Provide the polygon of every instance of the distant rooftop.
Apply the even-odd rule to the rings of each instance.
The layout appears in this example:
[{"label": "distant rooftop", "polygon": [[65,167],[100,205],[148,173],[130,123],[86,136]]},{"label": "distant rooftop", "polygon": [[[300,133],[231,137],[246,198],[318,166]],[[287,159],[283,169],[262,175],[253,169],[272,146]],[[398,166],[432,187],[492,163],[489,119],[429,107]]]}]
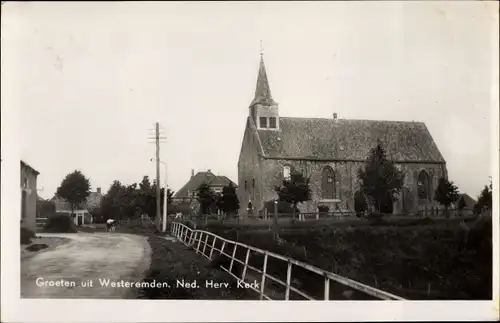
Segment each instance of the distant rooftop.
[{"label": "distant rooftop", "polygon": [[195,175],[193,174],[190,179],[180,190],[176,192],[175,197],[189,197],[188,191],[196,191],[201,184],[205,183],[211,186],[226,186],[231,183],[236,189],[237,185],[226,176],[216,175],[209,170],[205,172],[199,172]]}]

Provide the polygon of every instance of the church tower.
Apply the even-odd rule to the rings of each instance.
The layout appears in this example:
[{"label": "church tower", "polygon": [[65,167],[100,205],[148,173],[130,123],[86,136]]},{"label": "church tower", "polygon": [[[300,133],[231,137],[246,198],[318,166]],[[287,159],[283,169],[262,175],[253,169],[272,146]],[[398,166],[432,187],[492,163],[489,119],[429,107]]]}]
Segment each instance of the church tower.
[{"label": "church tower", "polygon": [[255,93],[255,96],[250,106],[250,114],[258,130],[279,130],[279,113],[278,104],[272,98],[268,80],[263,58],[263,55],[261,54],[260,64]]}]

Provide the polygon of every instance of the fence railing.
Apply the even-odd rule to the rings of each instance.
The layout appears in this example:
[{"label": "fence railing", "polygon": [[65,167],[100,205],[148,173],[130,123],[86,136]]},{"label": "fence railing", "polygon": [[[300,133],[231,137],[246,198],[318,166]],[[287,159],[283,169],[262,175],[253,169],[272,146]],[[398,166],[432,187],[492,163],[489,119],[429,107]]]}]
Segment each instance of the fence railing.
[{"label": "fence railing", "polygon": [[[290,293],[293,292],[308,300],[329,300],[331,295],[330,290],[330,282],[335,282],[376,299],[387,300],[404,300],[403,298],[335,274],[300,261],[238,242],[226,239],[207,231],[192,229],[180,222],[173,222],[171,226],[171,233],[188,247],[192,247],[198,253],[211,260],[215,258],[214,251],[228,259],[229,268],[219,267],[228,273],[239,282],[248,284],[247,286],[259,294],[261,299],[273,300],[268,292],[266,294],[266,282],[271,281],[285,288],[284,299],[290,301]],[[292,286],[292,270],[293,266],[307,272],[307,274],[316,275],[323,280],[323,298],[314,297],[296,287]],[[270,262],[284,262],[286,266],[286,278],[270,275]],[[246,279],[250,279],[249,270],[258,273],[259,288]],[[262,260],[262,264],[250,261],[252,257],[257,257]],[[285,272],[283,271],[280,276],[285,276]]]},{"label": "fence railing", "polygon": [[[333,212],[308,212],[286,213],[278,213],[277,215],[279,219],[294,219],[300,221],[329,220],[356,219],[361,219],[369,217],[368,213],[349,211],[337,211]],[[461,210],[450,208],[446,213],[444,208],[440,208],[436,207],[432,208],[423,207],[411,213],[393,213],[383,214],[384,218],[397,218],[424,217],[439,218],[469,216],[473,214],[472,209],[465,209]],[[196,221],[202,221],[219,220],[223,219],[228,220],[238,219],[238,215],[223,215],[209,214],[207,215],[184,215],[184,217]],[[251,215],[241,214],[239,218],[257,219],[270,220],[274,218],[274,213],[268,213],[266,214],[255,214]],[[169,218],[175,219],[175,215],[169,215]]]}]

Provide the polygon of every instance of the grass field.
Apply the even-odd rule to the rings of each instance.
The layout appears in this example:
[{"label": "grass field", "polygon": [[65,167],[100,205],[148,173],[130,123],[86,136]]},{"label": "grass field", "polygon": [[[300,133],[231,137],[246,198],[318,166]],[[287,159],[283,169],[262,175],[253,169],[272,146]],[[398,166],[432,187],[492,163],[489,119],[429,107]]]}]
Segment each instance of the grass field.
[{"label": "grass field", "polygon": [[213,224],[203,228],[221,236],[294,258],[408,299],[420,300],[441,299],[491,299],[492,259],[492,242],[491,218],[486,218],[478,221],[470,218],[466,221],[462,219],[436,220],[426,219],[392,219],[368,222],[357,221],[331,224],[325,223],[307,224],[303,222],[282,226],[280,236],[288,242],[280,247],[272,240],[272,233],[264,228],[258,230],[247,225],[235,225]]}]

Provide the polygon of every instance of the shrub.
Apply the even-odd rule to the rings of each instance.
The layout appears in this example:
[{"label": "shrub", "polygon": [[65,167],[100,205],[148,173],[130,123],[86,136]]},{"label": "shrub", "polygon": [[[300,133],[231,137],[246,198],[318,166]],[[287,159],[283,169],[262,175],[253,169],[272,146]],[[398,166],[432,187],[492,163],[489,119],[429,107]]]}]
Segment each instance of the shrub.
[{"label": "shrub", "polygon": [[417,219],[409,222],[408,225],[430,225],[435,223],[435,220],[429,217],[422,217],[424,218]]},{"label": "shrub", "polygon": [[44,228],[47,232],[68,233],[72,233],[77,232],[73,220],[70,216],[66,215],[58,215],[51,217],[48,219],[46,224]]},{"label": "shrub", "polygon": [[329,212],[329,207],[324,205],[320,205],[319,207],[318,205],[318,211],[320,214],[324,214]]},{"label": "shrub", "polygon": [[[292,204],[285,201],[278,201],[278,213],[281,214],[292,214],[293,212],[293,206]],[[270,201],[265,202],[265,209],[267,209],[268,214],[274,214],[274,200],[270,200]],[[296,214],[300,213],[299,209],[297,207],[295,211]]]},{"label": "shrub", "polygon": [[188,204],[169,204],[167,208],[167,213],[170,214],[182,213],[184,215],[189,215],[191,212],[192,211],[190,205]]},{"label": "shrub", "polygon": [[386,222],[383,218],[384,214],[383,213],[375,212],[371,212],[368,217],[370,225],[387,225],[387,220]]},{"label": "shrub", "polygon": [[35,237],[35,233],[27,228],[21,227],[20,236],[21,245],[22,244],[29,244],[31,243],[31,239]]},{"label": "shrub", "polygon": [[361,217],[368,208],[367,202],[365,197],[363,193],[359,191],[357,191],[354,196],[354,208],[357,216],[360,217]]}]

